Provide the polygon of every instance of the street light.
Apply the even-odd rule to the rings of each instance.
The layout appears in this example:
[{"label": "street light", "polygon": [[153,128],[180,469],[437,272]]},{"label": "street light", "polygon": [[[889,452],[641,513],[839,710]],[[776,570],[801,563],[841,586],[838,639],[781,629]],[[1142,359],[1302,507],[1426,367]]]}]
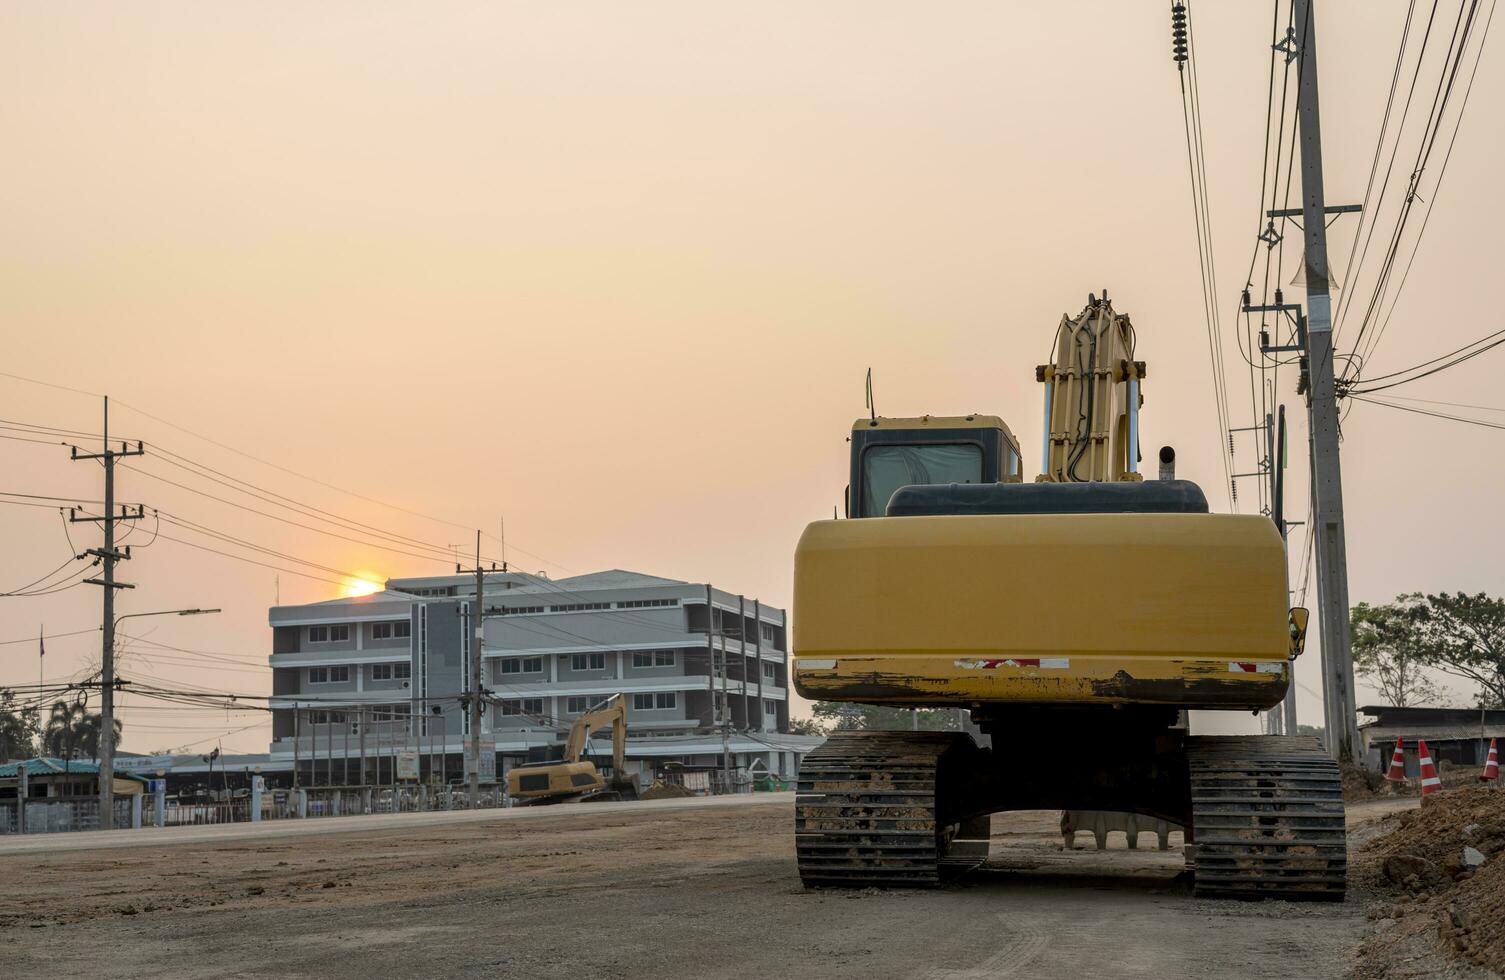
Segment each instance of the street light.
[{"label": "street light", "polygon": [[114,744],[113,728],[114,720],[114,652],[116,629],[123,619],[165,615],[191,616],[219,613],[221,609],[190,608],[127,614],[116,617],[110,622],[102,671],[102,685],[101,726],[99,750],[99,768],[100,828],[106,830],[114,830],[113,811]]}]

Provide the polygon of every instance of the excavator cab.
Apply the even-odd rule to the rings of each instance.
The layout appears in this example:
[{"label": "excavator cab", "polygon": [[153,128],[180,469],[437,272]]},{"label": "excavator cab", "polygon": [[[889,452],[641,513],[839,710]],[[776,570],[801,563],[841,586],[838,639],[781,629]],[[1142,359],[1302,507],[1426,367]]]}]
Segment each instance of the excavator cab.
[{"label": "excavator cab", "polygon": [[903,486],[927,485],[1014,483],[1021,481],[1020,446],[1007,425],[997,416],[975,414],[957,417],[925,416],[914,418],[874,417],[855,421],[851,433],[851,471],[846,514],[850,518],[883,517],[891,497]]}]

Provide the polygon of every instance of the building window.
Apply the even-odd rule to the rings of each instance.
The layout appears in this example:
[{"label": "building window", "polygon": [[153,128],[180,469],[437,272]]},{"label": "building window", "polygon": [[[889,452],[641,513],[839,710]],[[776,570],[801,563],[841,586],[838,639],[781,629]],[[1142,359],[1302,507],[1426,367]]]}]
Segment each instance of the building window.
[{"label": "building window", "polygon": [[315,724],[342,724],[346,723],[346,712],[342,711],[328,711],[321,710],[311,712],[311,721]]},{"label": "building window", "polygon": [[541,657],[529,657],[525,658],[509,658],[501,661],[501,674],[532,673],[541,673],[543,669],[543,661]]},{"label": "building window", "polygon": [[501,607],[492,611],[498,612],[502,615],[526,615],[539,614],[544,612],[544,606]]},{"label": "building window", "polygon": [[309,628],[308,633],[309,642],[329,642],[329,628],[326,626],[315,626]]},{"label": "building window", "polygon": [[633,695],[633,709],[638,710],[674,710],[677,706],[677,692],[661,692],[659,693],[637,693]]},{"label": "building window", "polygon": [[322,667],[308,668],[308,682],[312,684],[315,683],[327,683],[329,679],[328,674],[328,668]]},{"label": "building window", "polygon": [[373,640],[383,640],[410,637],[410,621],[402,621],[375,623],[372,627],[372,634]]},{"label": "building window", "polygon": [[772,642],[775,638],[775,634],[776,628],[771,624],[761,624],[761,635],[763,640]]},{"label": "building window", "polygon": [[777,715],[777,705],[773,702],[764,702],[764,716],[773,717]]},{"label": "building window", "polygon": [[593,602],[589,603],[581,603],[557,605],[551,605],[548,610],[553,613],[604,610],[611,608],[611,603],[607,602]]},{"label": "building window", "polygon": [[764,679],[771,681],[776,681],[777,677],[777,670],[776,665],[769,663],[762,664],[762,672]]},{"label": "building window", "polygon": [[679,605],[679,599],[642,599],[617,602],[615,607],[622,609],[660,607],[671,607]]},{"label": "building window", "polygon": [[566,699],[566,711],[570,714],[580,714],[589,710],[592,705],[591,698],[587,696],[571,696]]},{"label": "building window", "polygon": [[502,715],[507,716],[541,716],[543,712],[543,704],[542,699],[530,698],[528,699],[511,699],[502,701]]},{"label": "building window", "polygon": [[349,678],[349,666],[333,666],[329,668],[329,682],[348,682]]},{"label": "building window", "polygon": [[592,671],[605,669],[605,653],[589,653],[587,654],[575,654],[571,656],[571,671]]},{"label": "building window", "polygon": [[341,642],[348,641],[350,637],[349,624],[338,624],[329,627],[329,638],[331,642]]},{"label": "building window", "polygon": [[404,662],[400,663],[380,664],[372,664],[371,675],[373,681],[389,681],[395,679],[409,679],[411,671],[411,663]]},{"label": "building window", "polygon": [[632,653],[632,667],[639,668],[674,666],[676,662],[675,650],[658,650],[656,651],[641,651]]}]

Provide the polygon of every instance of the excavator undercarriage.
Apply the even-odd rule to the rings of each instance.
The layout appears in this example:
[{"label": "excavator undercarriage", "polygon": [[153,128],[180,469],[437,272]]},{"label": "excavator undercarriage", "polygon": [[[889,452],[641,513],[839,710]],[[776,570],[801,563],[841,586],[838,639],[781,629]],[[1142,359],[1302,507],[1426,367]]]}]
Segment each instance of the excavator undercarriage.
[{"label": "excavator undercarriage", "polygon": [[796,808],[796,850],[801,878],[808,886],[937,886],[950,875],[976,866],[987,857],[989,816],[994,812],[1027,809],[1107,809],[1144,813],[1185,827],[1194,889],[1201,894],[1241,897],[1342,898],[1346,871],[1343,802],[1336,764],[1309,738],[1163,735],[1153,754],[1105,740],[1092,746],[1009,743],[1006,758],[977,746],[970,735],[959,732],[837,732],[805,759],[800,770]]}]

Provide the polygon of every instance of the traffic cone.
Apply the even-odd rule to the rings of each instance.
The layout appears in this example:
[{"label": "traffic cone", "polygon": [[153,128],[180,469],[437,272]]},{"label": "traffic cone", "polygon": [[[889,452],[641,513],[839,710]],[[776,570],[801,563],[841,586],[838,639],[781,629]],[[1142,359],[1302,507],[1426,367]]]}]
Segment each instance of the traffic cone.
[{"label": "traffic cone", "polygon": [[1385,777],[1387,781],[1396,782],[1405,782],[1403,743],[1397,740],[1388,771]]},{"label": "traffic cone", "polygon": [[1418,753],[1420,762],[1421,784],[1421,792],[1423,796],[1440,791],[1442,786],[1424,740],[1418,740]]},{"label": "traffic cone", "polygon": [[1491,781],[1499,778],[1499,765],[1497,745],[1497,740],[1492,738],[1489,746],[1486,763],[1483,771],[1479,778],[1483,781]]}]

